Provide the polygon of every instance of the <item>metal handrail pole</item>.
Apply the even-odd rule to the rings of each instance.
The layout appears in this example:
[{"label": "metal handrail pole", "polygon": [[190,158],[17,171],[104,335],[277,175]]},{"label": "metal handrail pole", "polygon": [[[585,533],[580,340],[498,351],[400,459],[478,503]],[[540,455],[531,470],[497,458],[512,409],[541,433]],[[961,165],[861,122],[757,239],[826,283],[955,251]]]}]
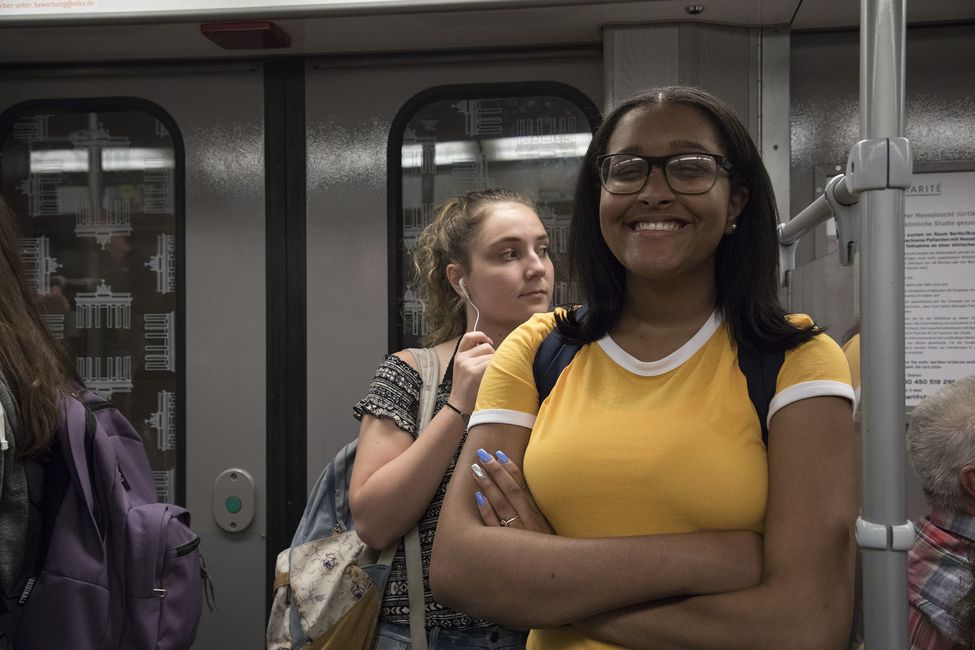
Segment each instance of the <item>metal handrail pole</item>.
[{"label": "metal handrail pole", "polygon": [[[905,528],[906,516],[904,488],[905,377],[904,330],[904,189],[885,189],[865,191],[860,198],[866,203],[861,225],[860,262],[861,300],[861,336],[863,499],[861,520],[886,534],[886,548],[863,547],[862,556],[865,645],[867,649],[899,650],[907,648],[907,553],[890,540]],[[864,140],[903,136],[904,95],[904,47],[906,0],[861,0],[860,96],[861,132]]]},{"label": "metal handrail pole", "polygon": [[833,205],[831,205],[830,198],[842,206],[853,206],[859,201],[859,195],[848,188],[846,175],[840,175],[830,180],[823,192],[811,203],[790,220],[780,225],[778,231],[779,244],[784,245],[790,245],[799,241],[801,237],[815,229],[819,225],[836,216]]},{"label": "metal handrail pole", "polygon": [[779,244],[788,245],[796,243],[804,235],[833,216],[833,210],[828,204],[825,193],[819,196],[810,204],[789,221],[779,226]]}]

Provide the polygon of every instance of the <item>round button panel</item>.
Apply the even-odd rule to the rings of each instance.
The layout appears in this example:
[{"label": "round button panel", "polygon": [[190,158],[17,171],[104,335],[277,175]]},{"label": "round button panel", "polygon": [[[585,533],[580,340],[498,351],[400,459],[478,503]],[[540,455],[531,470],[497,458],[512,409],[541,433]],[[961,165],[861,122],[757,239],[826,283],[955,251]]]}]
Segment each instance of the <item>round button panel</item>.
[{"label": "round button panel", "polygon": [[247,471],[239,468],[232,468],[224,471],[215,479],[212,508],[214,517],[218,525],[227,532],[238,533],[248,528],[252,522],[255,514],[256,490],[253,478]]}]

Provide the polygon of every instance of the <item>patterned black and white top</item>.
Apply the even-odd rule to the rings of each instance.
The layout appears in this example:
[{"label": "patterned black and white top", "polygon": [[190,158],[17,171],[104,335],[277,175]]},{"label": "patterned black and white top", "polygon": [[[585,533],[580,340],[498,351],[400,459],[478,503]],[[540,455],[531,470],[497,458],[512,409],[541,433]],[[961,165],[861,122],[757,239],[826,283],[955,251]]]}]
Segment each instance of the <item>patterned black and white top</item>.
[{"label": "patterned black and white top", "polygon": [[[399,428],[416,438],[418,434],[416,422],[421,384],[419,372],[397,357],[388,355],[377,370],[367,395],[354,406],[355,417],[360,420],[364,414],[391,418]],[[425,624],[427,628],[469,629],[490,626],[490,622],[448,609],[433,599],[429,585],[429,567],[436,526],[449,481],[453,473],[458,454],[463,444],[463,438],[431,502],[418,523],[423,572],[425,607]],[[409,600],[404,549],[402,539],[393,560],[381,607],[381,620],[409,627]],[[438,388],[434,415],[442,409],[447,401],[452,387],[452,358],[446,374]]]}]

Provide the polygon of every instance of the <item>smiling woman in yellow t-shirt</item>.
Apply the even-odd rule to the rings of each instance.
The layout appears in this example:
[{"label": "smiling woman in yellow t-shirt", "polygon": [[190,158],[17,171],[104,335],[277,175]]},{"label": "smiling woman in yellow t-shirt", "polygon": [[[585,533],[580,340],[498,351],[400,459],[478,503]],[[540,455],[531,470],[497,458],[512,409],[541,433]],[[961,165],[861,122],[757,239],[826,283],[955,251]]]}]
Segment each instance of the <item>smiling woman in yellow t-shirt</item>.
[{"label": "smiling woman in yellow t-shirt", "polygon": [[[850,375],[841,350],[805,316],[787,316],[776,296],[776,216],[769,177],[745,128],[718,99],[694,88],[670,87],[641,94],[615,108],[596,133],[579,174],[569,262],[590,307],[584,317],[573,311],[537,316],[506,338],[484,376],[463,457],[477,466],[454,475],[441,515],[430,574],[436,596],[456,608],[532,630],[528,648],[688,647],[840,647],[846,642],[852,608],[854,479]],[[736,357],[741,344],[786,352],[768,414],[768,451]],[[554,328],[581,348],[540,406],[531,367],[540,342]]]}]

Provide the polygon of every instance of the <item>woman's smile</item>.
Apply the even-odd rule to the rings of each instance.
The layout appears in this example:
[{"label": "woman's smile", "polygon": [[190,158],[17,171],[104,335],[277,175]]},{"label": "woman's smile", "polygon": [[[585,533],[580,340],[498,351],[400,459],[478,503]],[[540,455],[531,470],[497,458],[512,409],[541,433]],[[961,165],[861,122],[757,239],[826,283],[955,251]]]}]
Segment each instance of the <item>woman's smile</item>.
[{"label": "woman's smile", "polygon": [[667,222],[638,222],[632,226],[633,232],[652,231],[675,231],[683,228],[685,224],[669,221]]}]

